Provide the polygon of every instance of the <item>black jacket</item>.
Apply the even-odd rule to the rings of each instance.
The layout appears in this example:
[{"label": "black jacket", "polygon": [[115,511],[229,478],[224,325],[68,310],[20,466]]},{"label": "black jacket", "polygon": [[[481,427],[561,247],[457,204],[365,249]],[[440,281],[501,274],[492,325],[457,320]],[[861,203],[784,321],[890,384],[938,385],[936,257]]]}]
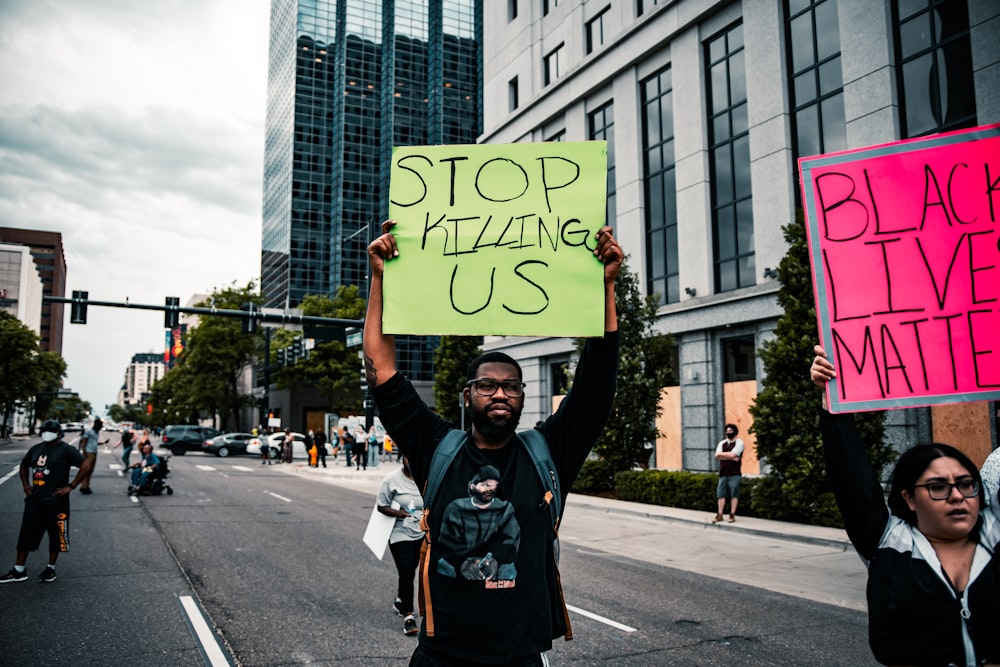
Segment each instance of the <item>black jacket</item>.
[{"label": "black jacket", "polygon": [[1000,536],[1000,527],[995,504],[981,508],[977,547],[968,584],[962,595],[958,594],[947,580],[931,544],[917,528],[890,514],[884,500],[883,491],[855,429],[852,415],[832,415],[823,411],[820,422],[828,471],[850,540],[868,567],[869,642],[874,655],[882,664],[943,667],[952,665],[970,667],[987,663],[1000,663],[1000,563],[996,551]]}]

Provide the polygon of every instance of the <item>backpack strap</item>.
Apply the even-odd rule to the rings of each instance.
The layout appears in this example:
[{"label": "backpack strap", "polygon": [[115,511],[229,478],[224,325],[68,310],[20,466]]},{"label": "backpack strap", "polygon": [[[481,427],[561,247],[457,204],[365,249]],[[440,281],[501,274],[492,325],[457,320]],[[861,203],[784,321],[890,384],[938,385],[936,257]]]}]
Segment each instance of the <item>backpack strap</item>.
[{"label": "backpack strap", "polygon": [[548,505],[552,520],[553,530],[557,532],[562,512],[562,501],[557,471],[549,450],[548,444],[541,432],[535,429],[531,429],[517,434],[524,444],[535,466],[545,492],[542,502]]},{"label": "backpack strap", "polygon": [[434,637],[434,616],[430,593],[431,537],[429,518],[434,499],[446,473],[466,440],[466,432],[452,428],[441,440],[433,453],[422,493],[424,500],[424,510],[420,520],[420,526],[424,533],[424,539],[421,548],[418,570],[418,605],[420,614],[424,621],[424,631],[428,637]]}]

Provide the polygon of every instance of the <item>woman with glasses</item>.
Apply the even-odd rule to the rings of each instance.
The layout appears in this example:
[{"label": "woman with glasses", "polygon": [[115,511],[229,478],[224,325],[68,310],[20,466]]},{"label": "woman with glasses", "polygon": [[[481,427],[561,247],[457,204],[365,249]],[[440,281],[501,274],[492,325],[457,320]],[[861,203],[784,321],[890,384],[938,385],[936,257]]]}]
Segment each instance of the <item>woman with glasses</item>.
[{"label": "woman with glasses", "polygon": [[[876,660],[886,665],[954,665],[959,666],[1000,665],[1000,556],[996,551],[1000,536],[996,497],[987,505],[979,470],[961,451],[943,444],[916,445],[901,455],[892,474],[888,501],[856,431],[852,415],[827,413],[825,395],[820,424],[828,473],[850,540],[868,567],[869,642]],[[809,376],[821,390],[836,374],[823,348],[817,345]]]}]

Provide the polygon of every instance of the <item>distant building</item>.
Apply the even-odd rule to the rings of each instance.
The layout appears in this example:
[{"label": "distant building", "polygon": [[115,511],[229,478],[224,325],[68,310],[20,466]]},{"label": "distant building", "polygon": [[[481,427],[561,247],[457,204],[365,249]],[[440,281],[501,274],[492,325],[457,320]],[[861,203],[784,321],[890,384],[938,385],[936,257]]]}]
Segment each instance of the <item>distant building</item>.
[{"label": "distant building", "polygon": [[[373,2],[369,0],[272,0],[270,32],[261,268],[261,289],[265,308],[295,308],[307,294],[334,295],[340,285],[355,286],[367,298],[367,245],[387,215],[389,167],[392,146],[475,143],[482,126],[480,82],[481,0],[427,0],[423,2]],[[436,338],[399,337],[400,369],[415,381],[431,381]]]},{"label": "distant building", "polygon": [[[44,296],[65,297],[66,281],[66,263],[63,250],[61,233],[44,231],[0,227],[0,243],[11,244],[19,244],[28,247],[42,282],[42,292]],[[63,323],[63,304],[42,303],[39,330],[41,349],[62,354]]]},{"label": "distant building", "polygon": [[[658,330],[674,334],[677,345],[674,386],[664,388],[661,438],[656,445],[656,468],[716,470],[713,452],[724,422],[737,423],[748,445],[754,445],[749,409],[761,386],[764,371],[756,351],[773,336],[778,316],[776,269],[787,249],[780,229],[794,220],[800,204],[796,158],[1000,122],[1000,3],[979,1],[827,0],[634,0],[626,2],[584,0],[484,2],[484,131],[480,143],[608,140],[607,215],[646,294],[659,296]],[[989,404],[977,403],[890,412],[890,436],[896,444],[928,440],[977,443],[970,457],[981,462],[996,436]],[[491,337],[483,347],[505,351],[521,361],[530,390],[521,424],[531,424],[549,414],[563,384],[561,368],[572,360],[572,342],[564,339]],[[757,472],[755,456],[746,457],[743,472]]]},{"label": "distant building", "polygon": [[37,334],[41,334],[43,283],[31,254],[30,248],[24,245],[0,243],[0,309],[9,312]]},{"label": "distant building", "polygon": [[163,377],[166,369],[163,354],[151,351],[147,353],[138,353],[133,356],[124,374],[124,382],[118,396],[118,405],[122,407],[131,406],[143,406],[148,393],[155,383]]}]

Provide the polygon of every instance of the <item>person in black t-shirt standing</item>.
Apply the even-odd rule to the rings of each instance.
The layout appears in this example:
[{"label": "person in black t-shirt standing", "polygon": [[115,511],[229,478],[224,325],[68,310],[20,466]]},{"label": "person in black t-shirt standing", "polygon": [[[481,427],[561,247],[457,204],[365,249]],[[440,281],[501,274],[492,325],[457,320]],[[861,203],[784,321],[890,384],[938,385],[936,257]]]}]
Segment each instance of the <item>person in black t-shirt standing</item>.
[{"label": "person in black t-shirt standing", "polygon": [[[40,428],[42,442],[31,447],[21,461],[19,472],[26,497],[17,547],[16,565],[0,579],[0,584],[27,580],[26,563],[29,552],[37,550],[45,533],[49,536],[49,564],[38,578],[44,583],[56,580],[55,566],[59,553],[69,551],[69,522],[70,510],[69,495],[92,470],[93,463],[78,450],[61,440],[62,432],[60,424],[54,420],[47,420]],[[78,471],[72,482],[68,481],[71,467],[77,467]]]}]

